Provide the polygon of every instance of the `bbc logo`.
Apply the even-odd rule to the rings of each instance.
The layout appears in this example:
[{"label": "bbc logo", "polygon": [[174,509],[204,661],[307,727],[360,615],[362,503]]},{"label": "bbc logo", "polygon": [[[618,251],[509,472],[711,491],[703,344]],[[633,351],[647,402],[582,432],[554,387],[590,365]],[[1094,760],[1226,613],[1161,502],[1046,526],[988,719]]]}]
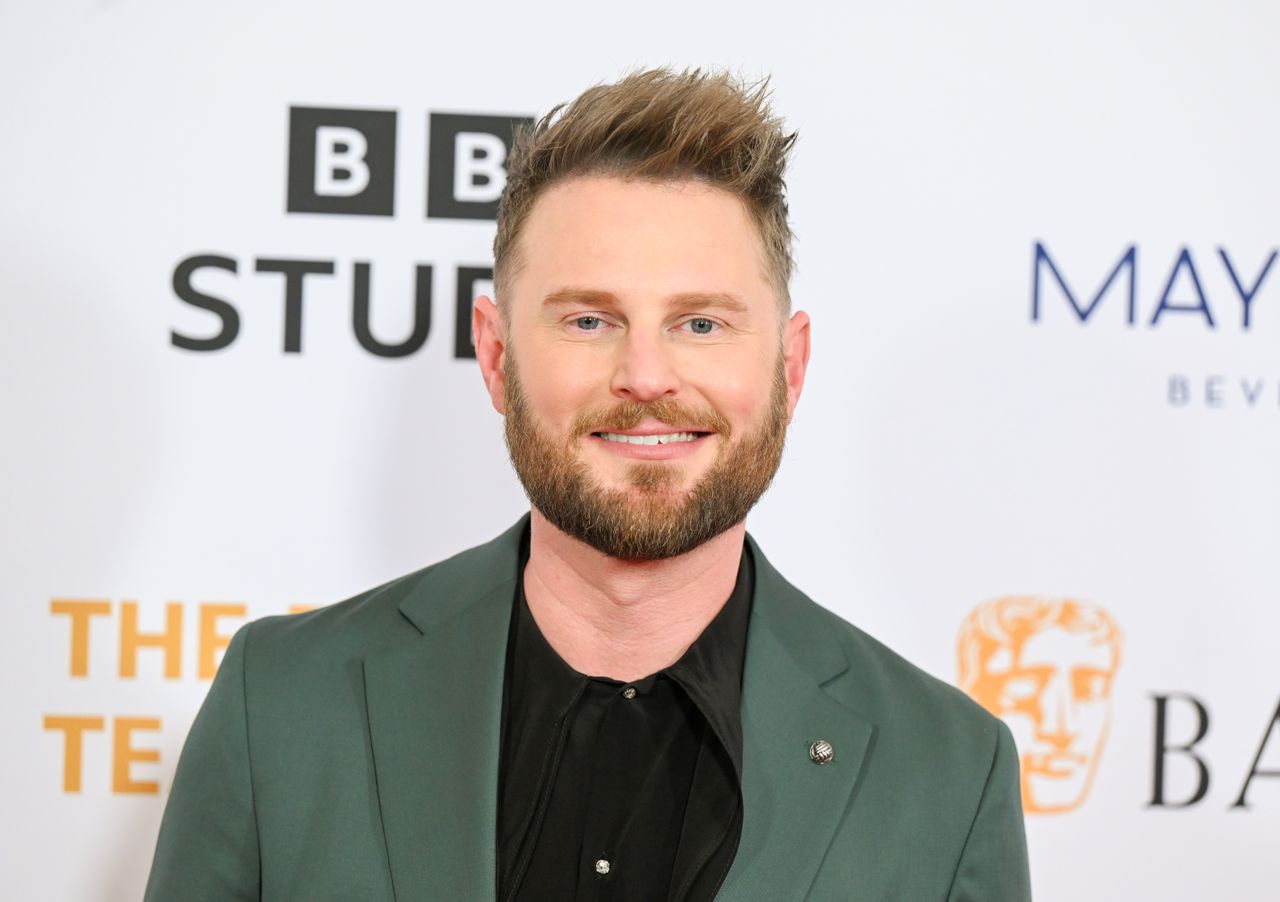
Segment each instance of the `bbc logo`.
[{"label": "bbc logo", "polygon": [[[397,130],[397,112],[389,110],[290,107],[286,212],[374,216],[394,216]],[[430,218],[494,220],[506,177],[505,165],[517,127],[533,123],[532,117],[430,112],[428,120],[426,216]]]}]

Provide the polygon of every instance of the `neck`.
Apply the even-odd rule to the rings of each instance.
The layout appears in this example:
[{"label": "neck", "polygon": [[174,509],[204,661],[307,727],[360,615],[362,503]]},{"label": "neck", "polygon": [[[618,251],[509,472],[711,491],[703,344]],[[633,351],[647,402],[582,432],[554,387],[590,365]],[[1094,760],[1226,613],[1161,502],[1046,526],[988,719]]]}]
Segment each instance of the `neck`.
[{"label": "neck", "polygon": [[682,556],[659,561],[624,561],[604,554],[559,530],[534,509],[531,520],[530,557],[523,576],[524,591],[531,613],[549,644],[569,666],[581,673],[627,682],[641,679],[676,662],[721,609],[735,586],[745,535],[745,521]]}]

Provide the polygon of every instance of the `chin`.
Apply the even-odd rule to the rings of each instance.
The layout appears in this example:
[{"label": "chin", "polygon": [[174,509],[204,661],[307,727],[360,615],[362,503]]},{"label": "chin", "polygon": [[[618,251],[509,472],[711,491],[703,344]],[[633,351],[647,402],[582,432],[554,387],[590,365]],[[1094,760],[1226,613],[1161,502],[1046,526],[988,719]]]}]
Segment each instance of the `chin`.
[{"label": "chin", "polygon": [[646,486],[628,483],[622,483],[616,490],[624,493],[628,496],[637,500],[652,499],[660,499],[666,502],[687,502],[691,493],[691,489],[683,486],[677,487]]}]

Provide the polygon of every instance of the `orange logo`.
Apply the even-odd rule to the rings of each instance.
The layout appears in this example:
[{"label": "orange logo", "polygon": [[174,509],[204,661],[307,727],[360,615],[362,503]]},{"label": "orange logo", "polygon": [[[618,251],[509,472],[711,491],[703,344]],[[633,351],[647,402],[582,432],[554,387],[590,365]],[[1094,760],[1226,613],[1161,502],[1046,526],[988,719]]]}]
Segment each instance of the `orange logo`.
[{"label": "orange logo", "polygon": [[1076,809],[1088,796],[1109,730],[1111,715],[1111,686],[1120,661],[1121,633],[1108,612],[1091,602],[1014,596],[987,602],[974,609],[962,624],[958,639],[959,687],[1010,726],[1020,753],[1023,808],[1027,813],[1061,813]]}]

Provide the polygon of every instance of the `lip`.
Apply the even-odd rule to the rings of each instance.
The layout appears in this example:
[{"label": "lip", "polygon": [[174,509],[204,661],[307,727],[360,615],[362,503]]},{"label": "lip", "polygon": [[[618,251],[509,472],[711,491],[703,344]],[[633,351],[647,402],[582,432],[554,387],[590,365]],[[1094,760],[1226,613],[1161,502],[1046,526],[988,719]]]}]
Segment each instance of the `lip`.
[{"label": "lip", "polygon": [[[598,434],[594,433],[586,437],[590,444],[601,449],[606,453],[625,459],[662,461],[683,459],[695,454],[712,437],[712,433],[704,433],[691,441],[649,445],[639,445],[607,441]],[[682,429],[665,426],[661,429],[651,430],[640,428],[628,430],[602,430],[609,432],[626,435],[642,435],[665,434],[680,432],[700,432],[695,429]]]},{"label": "lip", "polygon": [[701,426],[679,425],[674,425],[651,420],[646,420],[634,427],[626,429],[608,428],[596,430],[592,433],[593,437],[602,432],[607,432],[615,434],[640,436],[669,434],[685,432],[702,433],[708,433],[707,429]]}]

